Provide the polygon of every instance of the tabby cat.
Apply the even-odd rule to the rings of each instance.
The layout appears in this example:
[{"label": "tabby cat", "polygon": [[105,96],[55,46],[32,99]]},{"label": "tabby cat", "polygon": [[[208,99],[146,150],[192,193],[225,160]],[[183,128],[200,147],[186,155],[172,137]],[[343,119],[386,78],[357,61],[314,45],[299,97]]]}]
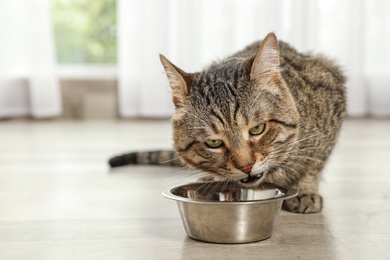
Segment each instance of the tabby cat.
[{"label": "tabby cat", "polygon": [[335,144],[345,113],[345,79],[340,69],[328,59],[322,56],[299,53],[286,43],[277,41],[275,34],[269,33],[263,41],[256,42],[226,59],[214,63],[201,72],[187,73],[174,65],[161,54],[160,58],[170,84],[175,111],[172,119],[175,153],[166,151],[131,153],[115,157],[110,160],[111,167],[127,164],[160,163],[171,160],[171,164],[178,164],[177,155],[185,166],[208,173],[216,179],[233,181],[247,187],[256,186],[263,182],[270,182],[284,187],[294,186],[299,190],[298,196],[284,202],[284,209],[292,212],[305,213],[316,213],[321,211],[323,204],[322,198],[318,192],[320,174]]}]

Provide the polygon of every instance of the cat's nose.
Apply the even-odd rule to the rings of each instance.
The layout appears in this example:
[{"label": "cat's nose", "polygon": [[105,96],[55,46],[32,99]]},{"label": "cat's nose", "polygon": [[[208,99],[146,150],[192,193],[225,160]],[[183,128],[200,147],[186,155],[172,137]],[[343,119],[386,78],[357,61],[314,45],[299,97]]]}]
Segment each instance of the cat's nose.
[{"label": "cat's nose", "polygon": [[238,169],[240,169],[240,170],[248,174],[251,172],[252,168],[254,165],[255,164],[251,164],[246,166]]}]

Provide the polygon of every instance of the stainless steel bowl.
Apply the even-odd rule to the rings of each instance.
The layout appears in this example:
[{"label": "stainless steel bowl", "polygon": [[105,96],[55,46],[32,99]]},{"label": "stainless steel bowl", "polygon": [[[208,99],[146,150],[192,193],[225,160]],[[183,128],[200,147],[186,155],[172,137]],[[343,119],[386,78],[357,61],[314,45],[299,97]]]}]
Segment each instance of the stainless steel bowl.
[{"label": "stainless steel bowl", "polygon": [[163,190],[162,195],[170,199],[177,201],[179,211],[185,230],[189,237],[203,241],[217,243],[245,243],[259,241],[271,237],[275,225],[280,212],[283,200],[296,196],[298,192],[294,189],[286,189],[270,184],[262,184],[258,187],[254,188],[243,188],[234,183],[218,182],[213,182],[209,183],[192,183],[176,187],[167,188]]}]

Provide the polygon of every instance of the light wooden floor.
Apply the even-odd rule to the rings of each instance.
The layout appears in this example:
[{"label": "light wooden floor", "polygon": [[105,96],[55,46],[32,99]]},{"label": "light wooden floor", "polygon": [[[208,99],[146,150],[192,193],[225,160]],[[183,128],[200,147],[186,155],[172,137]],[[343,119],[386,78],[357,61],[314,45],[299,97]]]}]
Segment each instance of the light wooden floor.
[{"label": "light wooden floor", "polygon": [[190,180],[179,169],[166,167],[127,167],[110,171],[106,163],[107,158],[120,152],[134,149],[167,148],[171,145],[169,121],[132,121],[54,122],[6,121],[0,122],[0,259],[252,259],[390,259],[390,120],[350,120],[345,123],[339,144],[323,176],[321,190],[325,200],[325,208],[320,215],[299,215],[282,212],[273,236],[268,240],[256,243],[236,245],[221,245],[198,242],[186,237],[174,202],[161,197],[160,191],[168,185]]}]

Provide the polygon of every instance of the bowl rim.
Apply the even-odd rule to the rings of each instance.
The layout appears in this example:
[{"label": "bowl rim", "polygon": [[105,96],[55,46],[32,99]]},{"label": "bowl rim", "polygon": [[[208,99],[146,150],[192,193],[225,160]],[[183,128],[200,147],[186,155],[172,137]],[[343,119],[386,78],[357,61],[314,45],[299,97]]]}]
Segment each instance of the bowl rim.
[{"label": "bowl rim", "polygon": [[[269,203],[288,199],[296,196],[298,193],[297,189],[292,187],[288,188],[284,188],[278,185],[271,183],[261,183],[264,185],[270,186],[274,188],[279,189],[284,194],[281,196],[268,198],[266,199],[262,199],[246,201],[215,201],[199,199],[192,199],[185,197],[178,196],[172,193],[172,190],[177,188],[186,186],[203,184],[201,182],[192,182],[176,186],[170,186],[166,188],[161,192],[162,196],[163,196],[169,199],[174,200],[178,202],[195,203],[200,204],[210,204],[217,205],[215,204],[232,205],[239,205],[260,204]],[[219,182],[214,182],[217,183]]]}]

